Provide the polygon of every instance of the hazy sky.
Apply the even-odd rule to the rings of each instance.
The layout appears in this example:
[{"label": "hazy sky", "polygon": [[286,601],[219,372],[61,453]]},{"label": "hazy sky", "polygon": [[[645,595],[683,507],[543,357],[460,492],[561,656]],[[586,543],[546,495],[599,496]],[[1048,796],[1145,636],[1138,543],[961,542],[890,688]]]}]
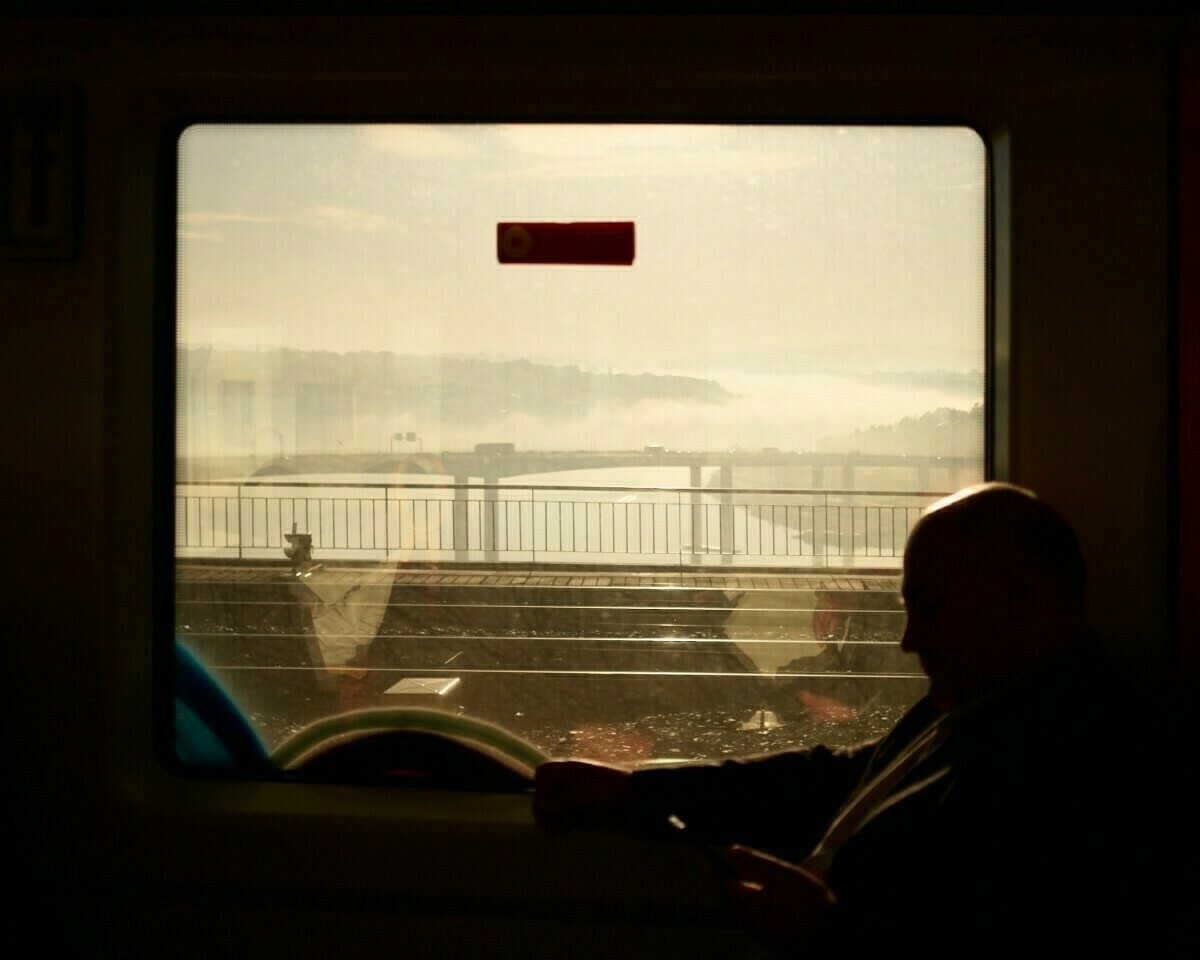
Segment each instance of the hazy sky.
[{"label": "hazy sky", "polygon": [[[963,128],[485,125],[263,126],[199,125],[186,130],[180,142],[179,279],[180,338],[185,344],[511,356],[627,371],[664,369],[794,371],[853,361],[861,369],[984,369],[986,152],[977,134]],[[637,256],[632,267],[500,265],[496,256],[496,223],[505,220],[634,220]]]}]

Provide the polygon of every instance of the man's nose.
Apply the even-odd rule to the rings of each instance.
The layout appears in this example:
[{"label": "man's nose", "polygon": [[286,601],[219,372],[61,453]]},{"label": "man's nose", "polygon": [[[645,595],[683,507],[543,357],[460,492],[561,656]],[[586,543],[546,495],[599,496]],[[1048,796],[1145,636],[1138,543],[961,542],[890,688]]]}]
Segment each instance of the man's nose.
[{"label": "man's nose", "polygon": [[904,629],[900,645],[902,650],[907,653],[913,653],[918,651],[918,643],[919,639],[913,624],[911,617],[906,616]]}]

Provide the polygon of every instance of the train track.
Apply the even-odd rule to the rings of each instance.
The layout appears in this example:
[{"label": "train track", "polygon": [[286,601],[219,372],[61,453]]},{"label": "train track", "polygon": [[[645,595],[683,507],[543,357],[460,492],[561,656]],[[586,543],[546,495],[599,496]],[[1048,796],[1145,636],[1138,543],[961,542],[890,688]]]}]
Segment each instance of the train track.
[{"label": "train track", "polygon": [[[903,620],[895,573],[826,572],[801,575],[783,572],[427,569],[365,564],[294,568],[284,565],[180,562],[175,579],[175,633],[214,671],[270,745],[329,712],[391,704],[431,706],[500,723],[555,753],[642,760],[721,756],[820,740],[854,741],[888,728],[924,688],[918,667],[897,651]],[[821,640],[814,635],[814,610],[840,634]]]}]

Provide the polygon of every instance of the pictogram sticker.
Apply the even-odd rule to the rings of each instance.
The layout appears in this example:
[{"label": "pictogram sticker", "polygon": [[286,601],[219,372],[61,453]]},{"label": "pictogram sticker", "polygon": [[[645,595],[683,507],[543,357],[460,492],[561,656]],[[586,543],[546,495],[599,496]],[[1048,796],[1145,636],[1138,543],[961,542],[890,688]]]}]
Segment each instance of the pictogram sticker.
[{"label": "pictogram sticker", "polygon": [[497,225],[497,255],[499,263],[553,264],[632,265],[635,253],[635,230],[633,221],[602,221],[598,222],[502,222]]}]

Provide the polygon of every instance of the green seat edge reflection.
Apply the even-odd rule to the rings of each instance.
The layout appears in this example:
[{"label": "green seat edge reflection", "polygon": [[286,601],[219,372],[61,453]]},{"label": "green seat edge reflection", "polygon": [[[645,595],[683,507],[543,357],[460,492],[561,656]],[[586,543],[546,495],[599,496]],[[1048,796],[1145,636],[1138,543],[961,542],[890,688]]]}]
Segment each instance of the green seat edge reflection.
[{"label": "green seat edge reflection", "polygon": [[354,711],[323,718],[309,725],[280,744],[271,755],[271,761],[278,769],[288,769],[321,745],[344,736],[382,730],[402,729],[427,731],[485,747],[534,769],[548,760],[549,756],[527,741],[495,725],[472,718],[424,708],[392,707]]}]

